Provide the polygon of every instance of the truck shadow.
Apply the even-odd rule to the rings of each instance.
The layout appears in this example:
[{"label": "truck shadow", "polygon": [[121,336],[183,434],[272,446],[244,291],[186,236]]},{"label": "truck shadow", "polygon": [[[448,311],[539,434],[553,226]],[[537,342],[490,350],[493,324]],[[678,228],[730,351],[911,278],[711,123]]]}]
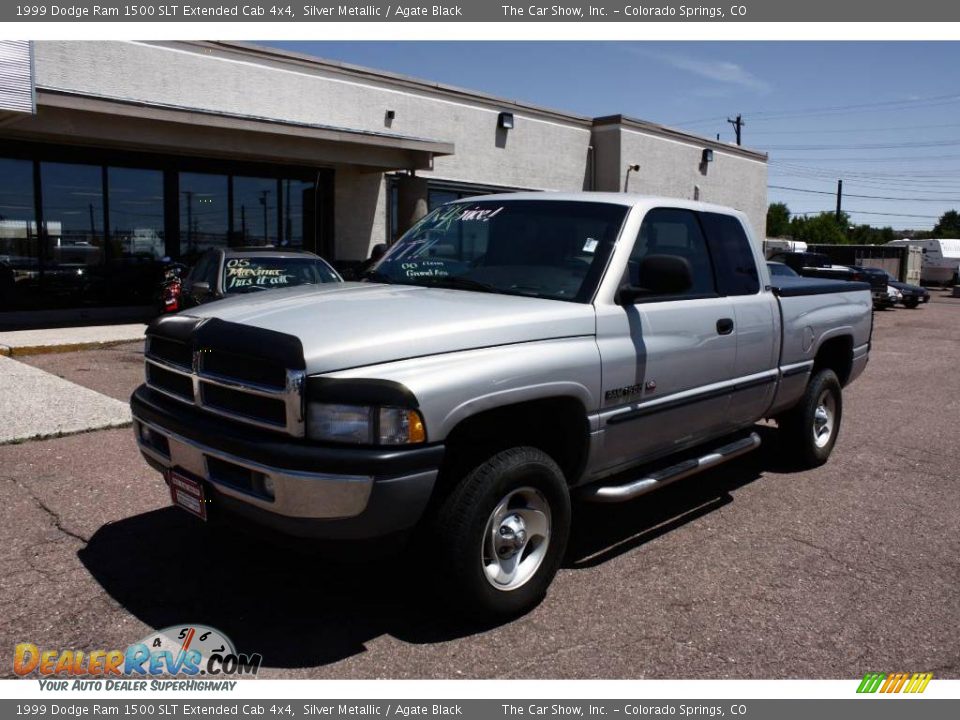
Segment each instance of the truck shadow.
[{"label": "truck shadow", "polygon": [[[290,669],[322,666],[365,652],[365,643],[385,634],[413,644],[442,642],[490,629],[465,620],[437,595],[429,582],[431,561],[411,554],[385,559],[341,564],[306,553],[297,553],[224,528],[206,528],[172,506],[101,526],[77,557],[112,598],[144,623],[157,629],[184,623],[204,623],[227,633],[241,653],[261,653],[265,667]],[[564,567],[574,570],[596,566],[732,502],[731,492],[774,468],[776,452],[761,450],[708,473],[682,481],[627,504],[600,506],[575,503],[574,529]]]}]

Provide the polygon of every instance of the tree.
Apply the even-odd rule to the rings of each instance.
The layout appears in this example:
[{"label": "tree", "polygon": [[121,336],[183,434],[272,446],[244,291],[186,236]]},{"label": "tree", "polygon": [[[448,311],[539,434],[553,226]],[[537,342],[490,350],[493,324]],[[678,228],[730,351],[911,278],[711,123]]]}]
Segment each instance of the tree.
[{"label": "tree", "polygon": [[816,216],[807,218],[801,217],[794,217],[790,224],[790,228],[793,239],[803,241],[809,244],[845,244],[849,242],[846,232],[849,222],[849,217],[846,213],[842,213],[839,222],[834,213],[825,212]]},{"label": "tree", "polygon": [[950,238],[960,237],[960,214],[955,209],[944,213],[940,218],[934,228],[931,237]]},{"label": "tree", "polygon": [[864,223],[850,228],[848,235],[851,243],[856,244],[886,244],[895,238],[895,232],[891,227],[877,228]]},{"label": "tree", "polygon": [[790,225],[791,215],[787,205],[784,203],[771,203],[768,208],[766,226],[766,232],[769,237],[784,237],[790,233]]}]

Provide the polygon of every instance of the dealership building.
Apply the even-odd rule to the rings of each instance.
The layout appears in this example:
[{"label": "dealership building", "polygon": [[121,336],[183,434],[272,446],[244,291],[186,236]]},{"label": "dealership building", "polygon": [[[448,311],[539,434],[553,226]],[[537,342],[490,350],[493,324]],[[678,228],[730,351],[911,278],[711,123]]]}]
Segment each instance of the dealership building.
[{"label": "dealership building", "polygon": [[591,118],[400,75],[247,44],[222,42],[1,42],[0,47],[0,311],[149,305],[162,257],[189,263],[209,247],[269,244],[308,248],[343,268],[366,258],[375,244],[392,241],[430,208],[456,198],[505,190],[622,191],[695,199],[732,206],[746,212],[758,237],[764,237],[768,161],[765,154],[620,115]]}]

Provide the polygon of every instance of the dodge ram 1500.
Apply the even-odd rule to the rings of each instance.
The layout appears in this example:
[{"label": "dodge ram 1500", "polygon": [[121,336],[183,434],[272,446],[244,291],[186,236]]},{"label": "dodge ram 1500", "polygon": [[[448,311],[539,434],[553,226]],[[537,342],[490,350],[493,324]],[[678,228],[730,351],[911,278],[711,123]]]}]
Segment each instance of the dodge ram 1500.
[{"label": "dodge ram 1500", "polygon": [[208,513],[292,535],[353,543],[412,535],[426,537],[438,576],[472,610],[489,615],[515,615],[539,603],[560,565],[571,526],[571,501],[622,502],[745,453],[760,444],[754,423],[772,417],[802,466],[825,463],[837,438],[842,415],[842,389],[864,371],[872,331],[871,292],[865,283],[771,276],[745,216],[728,208],[680,200],[605,193],[520,193],[458,201],[436,208],[393,245],[362,282],[334,283],[239,296],[155,321],[146,332],[146,382],[131,397],[136,438],[146,462],[164,474],[175,504],[205,519]]}]

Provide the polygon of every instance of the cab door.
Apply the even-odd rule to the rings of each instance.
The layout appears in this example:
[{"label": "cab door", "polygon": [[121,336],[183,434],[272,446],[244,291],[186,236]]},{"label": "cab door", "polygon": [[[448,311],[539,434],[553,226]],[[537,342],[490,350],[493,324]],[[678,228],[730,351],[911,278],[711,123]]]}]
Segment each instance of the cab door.
[{"label": "cab door", "polygon": [[781,333],[781,322],[777,299],[765,288],[761,287],[757,264],[761,260],[754,251],[744,226],[736,216],[702,211],[699,215],[713,256],[716,260],[718,291],[732,302],[736,330],[736,356],[732,376],[735,382],[731,397],[729,416],[732,425],[745,426],[757,421],[771,406],[776,389]]},{"label": "cab door", "polygon": [[602,404],[599,421],[602,437],[602,457],[597,459],[598,470],[609,472],[690,446],[725,432],[730,426],[728,414],[736,354],[736,321],[732,302],[718,292],[714,267],[701,223],[695,211],[674,208],[654,208],[645,216],[630,256],[625,281],[639,285],[638,273],[644,258],[650,255],[673,255],[685,259],[690,265],[693,283],[686,292],[642,298],[630,304],[597,306],[597,338],[602,362]]}]

